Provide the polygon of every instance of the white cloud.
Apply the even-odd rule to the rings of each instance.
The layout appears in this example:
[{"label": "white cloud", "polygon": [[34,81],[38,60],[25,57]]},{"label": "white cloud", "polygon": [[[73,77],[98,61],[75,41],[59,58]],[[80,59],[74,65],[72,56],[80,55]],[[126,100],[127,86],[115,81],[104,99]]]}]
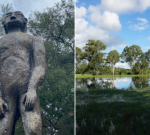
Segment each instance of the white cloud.
[{"label": "white cloud", "polygon": [[111,46],[115,44],[116,45],[123,41],[123,39],[119,37],[117,37],[113,35],[111,35],[107,32],[97,27],[92,26],[88,26],[90,27],[86,28],[83,32],[79,33],[76,34],[76,46],[80,47],[81,49],[84,45],[85,47],[85,45],[89,39],[100,40],[105,43],[108,47],[113,47]]},{"label": "white cloud", "polygon": [[129,46],[127,45],[119,45],[119,47],[124,49],[126,46]]},{"label": "white cloud", "polygon": [[143,22],[144,23],[148,23],[148,21],[144,18],[142,18],[138,17],[137,20],[139,20]]},{"label": "white cloud", "polygon": [[78,8],[77,6],[75,12],[76,18],[85,17],[86,13],[87,13],[86,8],[82,7]]},{"label": "white cloud", "polygon": [[[120,22],[119,17],[116,13],[108,11],[101,12],[99,8],[99,6],[94,6],[90,5],[88,9],[82,6],[80,8],[76,7],[76,18],[75,22],[76,36],[76,46],[80,47],[81,49],[84,45],[85,46],[89,39],[100,40],[103,42],[109,47],[113,48],[113,45],[115,45],[115,47],[124,40],[123,39],[123,38],[116,36],[114,36],[114,33],[120,31],[122,28],[122,26]],[[87,19],[91,19],[89,20],[87,22]]]},{"label": "white cloud", "polygon": [[145,47],[143,48],[150,49],[150,47]]},{"label": "white cloud", "polygon": [[88,23],[87,20],[86,22],[84,18],[76,18],[75,23],[76,34],[77,33],[83,32],[87,27]]},{"label": "white cloud", "polygon": [[116,62],[116,67],[125,68],[126,69],[130,69],[129,65],[126,63],[122,63],[118,62],[117,64]]},{"label": "white cloud", "polygon": [[145,18],[138,18],[140,17],[136,18],[138,21],[141,21],[136,24],[130,25],[129,28],[133,30],[144,30],[148,28],[149,27],[148,22]]},{"label": "white cloud", "polygon": [[103,10],[108,10],[114,12],[118,14],[126,13],[135,12],[140,12],[144,11],[148,8],[150,7],[150,0],[102,0],[100,5],[99,6],[100,9]]},{"label": "white cloud", "polygon": [[150,37],[147,37],[149,41],[150,41]]},{"label": "white cloud", "polygon": [[75,0],[75,3],[79,1],[77,0]]},{"label": "white cloud", "polygon": [[90,6],[88,10],[91,14],[90,13],[90,17],[91,21],[96,23],[98,27],[102,29],[107,31],[112,32],[120,31],[122,27],[119,19],[119,16],[115,13],[107,11],[104,11],[104,12],[102,15],[99,9],[97,8],[99,7],[91,6]]},{"label": "white cloud", "polygon": [[36,10],[41,12],[42,11],[46,8],[49,7],[51,7],[55,5],[55,3],[62,1],[60,0],[41,0],[43,1],[39,0],[7,0],[7,3],[6,0],[1,0],[1,4],[5,4],[6,5],[8,3],[12,3],[13,7],[15,11],[22,11],[25,16],[26,17],[28,18],[30,14],[31,10],[34,11]]}]

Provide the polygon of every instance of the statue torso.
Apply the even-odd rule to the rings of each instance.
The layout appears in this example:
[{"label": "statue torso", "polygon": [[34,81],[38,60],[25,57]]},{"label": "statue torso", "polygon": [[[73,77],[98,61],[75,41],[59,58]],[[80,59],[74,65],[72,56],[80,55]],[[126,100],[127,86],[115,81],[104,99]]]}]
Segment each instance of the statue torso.
[{"label": "statue torso", "polygon": [[[34,37],[25,33],[17,32],[13,32],[15,33],[8,34],[1,38],[0,41],[0,60],[1,76],[3,81],[8,82],[8,84],[9,86],[15,82],[21,81],[22,82],[26,81],[31,71],[31,66],[33,62],[33,50],[32,48]],[[17,80],[21,78],[22,76],[22,80]]]}]

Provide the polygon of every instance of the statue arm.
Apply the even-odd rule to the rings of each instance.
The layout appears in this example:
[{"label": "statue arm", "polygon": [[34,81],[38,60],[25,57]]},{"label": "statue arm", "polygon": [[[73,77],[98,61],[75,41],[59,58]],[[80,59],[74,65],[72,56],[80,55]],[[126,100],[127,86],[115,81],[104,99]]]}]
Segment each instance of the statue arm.
[{"label": "statue arm", "polygon": [[7,104],[5,102],[2,97],[2,90],[1,81],[0,83],[0,117],[4,117],[4,113],[8,108]]},{"label": "statue arm", "polygon": [[33,63],[34,67],[33,68],[31,77],[29,83],[28,90],[34,90],[32,89],[36,90],[40,81],[44,79],[46,69],[45,56],[45,49],[44,44],[42,40],[36,37],[39,40],[34,40],[33,45],[33,58],[34,56],[33,60],[34,64]]},{"label": "statue arm", "polygon": [[32,70],[31,77],[29,81],[28,90],[26,94],[25,99],[26,100],[25,105],[26,109],[33,109],[35,101],[37,97],[37,95],[36,91],[41,80],[43,80],[45,75],[46,70],[45,55],[45,49],[43,41],[36,37],[38,39],[33,41],[33,64],[34,66]]}]

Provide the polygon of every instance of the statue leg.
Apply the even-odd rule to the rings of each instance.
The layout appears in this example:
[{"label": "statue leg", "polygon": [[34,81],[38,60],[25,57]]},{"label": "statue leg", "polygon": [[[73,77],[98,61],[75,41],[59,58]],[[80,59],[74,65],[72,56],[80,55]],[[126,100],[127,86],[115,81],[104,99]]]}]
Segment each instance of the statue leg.
[{"label": "statue leg", "polygon": [[22,118],[23,125],[25,133],[25,135],[42,135],[42,126],[41,115],[40,111],[39,98],[37,100],[35,103],[36,103],[33,110],[29,111],[27,111],[25,110],[25,106],[23,102],[24,102],[25,93],[21,95],[20,102],[20,111]]},{"label": "statue leg", "polygon": [[8,111],[7,109],[4,115],[4,117],[0,118],[0,135],[14,135],[15,129],[15,124],[16,110],[16,102],[13,98],[12,100],[9,96],[10,99],[9,100],[5,100],[8,106]]}]

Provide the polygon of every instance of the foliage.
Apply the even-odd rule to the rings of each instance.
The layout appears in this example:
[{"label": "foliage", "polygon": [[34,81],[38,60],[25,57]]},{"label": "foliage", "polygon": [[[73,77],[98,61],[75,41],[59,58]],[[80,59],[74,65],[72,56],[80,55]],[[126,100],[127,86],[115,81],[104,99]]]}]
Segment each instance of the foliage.
[{"label": "foliage", "polygon": [[107,58],[107,62],[111,64],[113,68],[113,76],[114,74],[115,64],[120,61],[119,56],[119,52],[118,54],[117,50],[113,50],[109,52]]},{"label": "foliage", "polygon": [[141,74],[141,66],[140,62],[137,62],[134,66],[133,68],[134,74]]},{"label": "foliage", "polygon": [[81,63],[82,51],[79,47],[75,47],[75,49],[76,53],[75,51],[76,57],[76,70],[78,70],[78,68]]},{"label": "foliage", "polygon": [[2,23],[4,18],[4,15],[9,12],[13,11],[13,9],[12,4],[5,4],[7,5],[0,4],[0,36],[3,36],[5,33]]},{"label": "foliage", "polygon": [[149,64],[146,58],[146,53],[142,53],[139,59],[141,66],[140,65],[142,72],[143,75],[143,70],[147,68],[148,68]]},{"label": "foliage", "polygon": [[88,64],[87,63],[86,61],[83,61],[78,67],[76,70],[76,73],[79,74],[83,74],[85,70],[86,69]]},{"label": "foliage", "polygon": [[29,30],[33,35],[42,37],[43,38],[48,41],[52,40],[58,43],[60,43],[59,46],[61,47],[61,51],[74,52],[74,2],[72,1],[68,1],[62,0],[61,2],[56,4],[55,6],[51,8],[47,8],[41,13],[37,11],[32,12],[29,18]]},{"label": "foliage", "polygon": [[146,60],[150,62],[150,48],[147,53],[146,51]]},{"label": "foliage", "polygon": [[83,51],[82,59],[86,60],[88,61],[88,65],[85,71],[93,71],[93,76],[95,73],[94,69],[95,70],[96,70],[100,67],[98,66],[104,62],[103,58],[104,54],[105,53],[99,52],[106,49],[106,45],[102,42],[100,40],[94,41],[96,40],[88,40],[88,42],[85,47],[82,48],[86,51],[84,53]]},{"label": "foliage", "polygon": [[[74,86],[74,1],[67,1],[63,0],[54,6],[46,9],[42,12],[35,11],[31,13],[28,26],[29,28],[29,32],[34,35],[41,37],[44,41],[46,52],[46,56],[47,70],[45,78],[42,84],[39,88],[40,103],[41,107],[42,117],[43,135],[52,134],[52,135],[56,134],[63,135],[69,135],[73,134],[74,130],[74,94],[73,90]],[[16,127],[19,127],[21,130],[21,121],[17,121]],[[16,128],[16,133],[20,135],[21,131]]]},{"label": "foliage", "polygon": [[[133,45],[129,47],[127,46],[125,47],[121,55],[119,56],[125,61],[123,62],[127,62],[129,65],[132,70],[134,68],[133,67],[138,60],[141,55],[142,52],[141,47],[140,47],[137,45]],[[133,70],[132,71],[132,75],[133,74]]]},{"label": "foliage", "polygon": [[99,69],[98,75],[112,75],[112,67],[108,66],[104,66],[106,67]]}]

